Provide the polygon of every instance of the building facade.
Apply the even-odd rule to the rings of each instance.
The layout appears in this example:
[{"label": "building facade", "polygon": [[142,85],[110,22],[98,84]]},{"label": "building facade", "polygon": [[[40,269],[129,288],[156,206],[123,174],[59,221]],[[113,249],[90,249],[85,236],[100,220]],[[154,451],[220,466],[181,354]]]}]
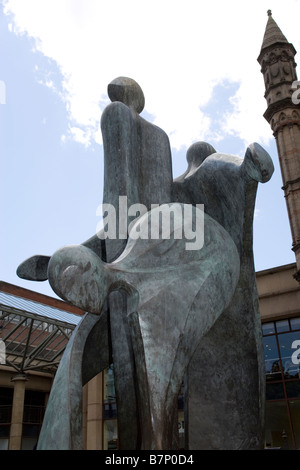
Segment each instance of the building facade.
[{"label": "building facade", "polygon": [[297,268],[296,263],[258,272],[256,276],[259,297],[265,360],[266,388],[266,413],[265,446],[273,448],[294,449],[300,449],[300,290],[299,285],[294,278]]},{"label": "building facade", "polygon": [[18,450],[23,449],[33,449],[36,444],[43,419],[45,408],[56,371],[65,348],[83,312],[66,304],[59,300],[0,281],[0,449]]}]

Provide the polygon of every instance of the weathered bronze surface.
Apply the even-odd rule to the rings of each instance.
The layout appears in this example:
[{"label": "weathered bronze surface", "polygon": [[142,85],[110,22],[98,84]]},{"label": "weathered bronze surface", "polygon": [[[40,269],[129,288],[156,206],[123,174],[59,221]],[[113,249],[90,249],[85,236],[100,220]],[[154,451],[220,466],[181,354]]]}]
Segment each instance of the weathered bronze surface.
[{"label": "weathered bronze surface", "polygon": [[[273,172],[273,164],[268,154],[257,144],[250,144],[243,158],[218,153],[206,142],[195,142],[187,151],[188,168],[182,176],[173,181],[169,139],[163,131],[140,116],[145,101],[142,90],[134,80],[121,76],[109,84],[108,93],[112,102],[103,113],[101,121],[105,159],[104,174],[104,212],[110,205],[115,209],[116,237],[109,238],[107,227],[81,245],[63,247],[50,257],[34,257],[22,263],[18,269],[20,277],[39,280],[48,279],[54,291],[62,298],[88,312],[75,331],[58,371],[52,390],[38,446],[39,449],[81,449],[81,386],[112,362],[114,366],[120,449],[145,449],[166,450],[178,448],[177,418],[177,398],[181,385],[185,381],[185,421],[186,447],[190,449],[257,449],[263,446],[264,400],[263,357],[252,248],[252,226],[257,184],[269,180]],[[163,221],[173,220],[167,237]]]}]

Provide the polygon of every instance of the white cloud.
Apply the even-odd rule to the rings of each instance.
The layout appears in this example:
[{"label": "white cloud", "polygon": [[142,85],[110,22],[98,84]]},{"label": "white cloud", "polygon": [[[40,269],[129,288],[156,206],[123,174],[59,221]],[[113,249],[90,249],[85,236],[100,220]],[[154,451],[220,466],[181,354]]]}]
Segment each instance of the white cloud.
[{"label": "white cloud", "polygon": [[[88,145],[91,138],[100,143],[99,123],[101,112],[108,101],[106,96],[107,84],[119,75],[130,76],[139,82],[144,91],[146,99],[146,109],[154,118],[155,123],[164,129],[170,137],[171,145],[177,149],[199,139],[205,139],[213,134],[212,122],[201,109],[210,100],[214,85],[226,80],[241,84],[233,99],[233,113],[224,116],[222,132],[236,135],[249,143],[255,140],[266,142],[272,138],[269,127],[262,117],[265,107],[263,81],[257,61],[265,28],[270,0],[253,0],[249,5],[237,0],[204,2],[199,0],[188,0],[184,2],[176,0],[116,0],[112,2],[95,0],[9,0],[5,2],[5,12],[12,15],[13,30],[18,34],[26,33],[35,39],[36,49],[57,63],[63,76],[63,95],[70,117],[70,132],[74,139]],[[272,0],[273,16],[289,40],[299,49],[298,23],[300,0],[289,0],[289,8],[280,0]],[[45,84],[54,88],[54,84],[45,77]]]},{"label": "white cloud", "polygon": [[266,146],[273,137],[271,129],[268,123],[262,116],[266,109],[265,99],[258,99],[263,96],[264,90],[259,80],[263,77],[251,75],[241,81],[240,87],[234,96],[232,96],[230,100],[233,105],[233,111],[225,116],[225,121],[223,125],[223,130],[225,134],[230,134],[239,136],[244,142],[250,143],[256,141],[262,142],[260,143]]}]

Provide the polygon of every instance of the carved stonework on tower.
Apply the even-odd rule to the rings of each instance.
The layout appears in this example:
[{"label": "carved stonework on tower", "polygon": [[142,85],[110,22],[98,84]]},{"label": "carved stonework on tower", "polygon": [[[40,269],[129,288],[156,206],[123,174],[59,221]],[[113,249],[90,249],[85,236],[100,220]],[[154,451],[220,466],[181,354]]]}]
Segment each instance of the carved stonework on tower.
[{"label": "carved stonework on tower", "polygon": [[300,104],[295,103],[292,97],[295,90],[293,84],[297,80],[295,56],[296,51],[293,45],[289,43],[273,18],[270,10],[268,10],[268,19],[260,53],[258,58],[265,83],[265,95],[267,106],[264,116],[270,125],[276,140],[283,182],[283,189],[286,201],[292,236],[292,248],[295,253],[297,266],[297,271],[295,278],[300,281]]}]

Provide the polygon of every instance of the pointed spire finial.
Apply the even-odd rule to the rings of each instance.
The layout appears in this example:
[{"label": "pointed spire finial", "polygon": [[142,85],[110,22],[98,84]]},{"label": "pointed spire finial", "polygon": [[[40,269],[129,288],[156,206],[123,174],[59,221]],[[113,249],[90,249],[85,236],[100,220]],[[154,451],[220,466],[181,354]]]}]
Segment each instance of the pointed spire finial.
[{"label": "pointed spire finial", "polygon": [[268,15],[268,19],[266,27],[262,45],[261,50],[261,54],[264,49],[265,49],[276,44],[289,44],[286,38],[283,34],[282,32],[275,21],[272,16],[272,12],[273,11],[269,10],[267,11]]}]

